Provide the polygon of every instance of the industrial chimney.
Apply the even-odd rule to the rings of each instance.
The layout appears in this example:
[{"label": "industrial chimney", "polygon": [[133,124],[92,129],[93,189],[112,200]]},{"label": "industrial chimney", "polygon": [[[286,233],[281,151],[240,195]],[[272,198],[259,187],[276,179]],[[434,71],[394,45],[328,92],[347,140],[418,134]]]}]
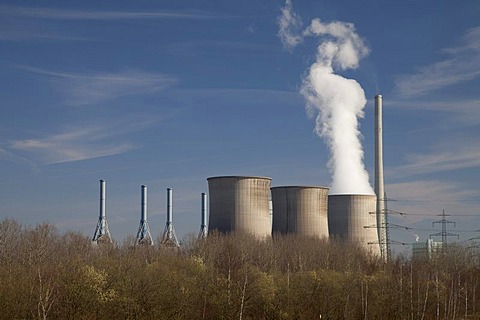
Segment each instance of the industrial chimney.
[{"label": "industrial chimney", "polygon": [[206,238],[208,234],[207,220],[206,199],[206,195],[207,194],[203,193],[201,195],[201,224],[199,233],[198,238],[201,239]]},{"label": "industrial chimney", "polygon": [[99,218],[94,235],[91,242],[98,243],[112,243],[112,241],[107,222],[106,217],[106,211],[105,198],[106,194],[105,181],[100,179],[100,209]]},{"label": "industrial chimney", "polygon": [[141,216],[139,228],[136,236],[136,240],[135,244],[143,244],[153,246],[153,239],[151,235],[147,219],[147,186],[142,184],[141,189]]},{"label": "industrial chimney", "polygon": [[377,197],[376,210],[378,235],[380,247],[381,256],[384,261],[388,260],[389,244],[388,244],[386,215],[385,204],[384,175],[383,174],[383,142],[382,119],[382,95],[376,95],[375,98],[375,187],[375,193]]},{"label": "industrial chimney", "polygon": [[162,237],[161,244],[165,245],[170,246],[178,247],[179,245],[175,232],[173,224],[172,215],[172,190],[171,188],[167,188],[167,219],[165,229]]}]

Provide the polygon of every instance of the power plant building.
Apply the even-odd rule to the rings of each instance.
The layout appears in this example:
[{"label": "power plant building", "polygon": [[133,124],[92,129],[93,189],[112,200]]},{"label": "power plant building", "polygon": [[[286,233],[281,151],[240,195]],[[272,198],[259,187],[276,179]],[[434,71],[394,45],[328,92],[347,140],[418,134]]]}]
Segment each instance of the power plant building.
[{"label": "power plant building", "polygon": [[261,238],[271,236],[271,222],[269,205],[270,195],[271,178],[265,177],[239,176],[220,176],[207,178],[209,191],[209,230],[216,230],[223,233],[236,232],[244,232],[249,233]]},{"label": "power plant building", "polygon": [[344,239],[358,244],[373,253],[380,255],[380,248],[377,230],[376,207],[376,195],[346,194],[339,194],[337,195],[329,195],[328,200],[328,226],[331,237]]},{"label": "power plant building", "polygon": [[329,238],[327,210],[328,202],[328,188],[324,187],[302,186],[283,186],[271,188],[273,208],[273,224],[272,233],[293,234],[303,236],[310,236],[322,238],[324,237]]}]

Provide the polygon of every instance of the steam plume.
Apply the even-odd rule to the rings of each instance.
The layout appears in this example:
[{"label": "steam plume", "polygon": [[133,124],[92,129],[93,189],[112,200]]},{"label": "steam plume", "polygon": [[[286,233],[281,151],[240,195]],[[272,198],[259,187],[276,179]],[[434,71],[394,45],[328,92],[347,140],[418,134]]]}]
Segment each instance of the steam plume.
[{"label": "steam plume", "polygon": [[353,24],[337,21],[326,23],[317,18],[312,20],[311,24],[300,34],[291,34],[292,28],[281,23],[291,21],[295,23],[292,27],[298,26],[299,17],[293,12],[291,1],[287,0],[279,21],[280,28],[279,35],[285,45],[285,39],[298,39],[286,43],[292,47],[299,44],[304,37],[311,36],[319,37],[321,41],[317,49],[316,61],[310,66],[308,74],[304,77],[301,92],[307,103],[306,109],[309,116],[316,117],[316,133],[323,138],[330,150],[330,157],[328,166],[332,175],[332,181],[330,189],[332,194],[374,194],[369,182],[369,178],[363,163],[363,149],[360,141],[361,137],[358,120],[364,116],[363,109],[367,101],[363,89],[356,80],[344,78],[334,72],[350,69],[354,69],[358,67],[360,59],[368,55],[369,50],[357,33]]}]

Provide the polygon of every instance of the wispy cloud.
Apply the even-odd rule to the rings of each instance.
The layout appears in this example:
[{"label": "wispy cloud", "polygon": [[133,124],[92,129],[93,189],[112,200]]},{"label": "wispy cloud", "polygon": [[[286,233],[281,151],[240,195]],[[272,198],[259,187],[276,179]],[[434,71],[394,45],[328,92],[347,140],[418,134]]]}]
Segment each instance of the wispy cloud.
[{"label": "wispy cloud", "polygon": [[410,163],[402,168],[413,173],[429,173],[434,172],[447,171],[470,168],[480,167],[480,149],[476,149],[471,146],[467,147],[465,147],[436,152],[429,154],[416,154],[408,156]]},{"label": "wispy cloud", "polygon": [[143,71],[132,70],[117,72],[78,73],[60,72],[25,66],[18,67],[38,75],[46,77],[49,82],[53,84],[56,89],[60,89],[65,96],[69,104],[76,105],[84,105],[95,104],[100,102],[130,95],[154,93],[174,84],[178,81],[176,78],[164,74],[141,72]]},{"label": "wispy cloud", "polygon": [[150,126],[152,122],[146,120],[146,122],[134,124],[124,123],[119,123],[108,125],[94,125],[71,128],[58,133],[32,138],[20,140],[15,140],[10,143],[10,148],[18,151],[25,152],[41,164],[50,164],[83,160],[95,158],[115,155],[127,152],[139,147],[129,142],[119,142],[119,136],[126,133]]},{"label": "wispy cloud", "polygon": [[[400,202],[423,203],[421,204],[430,203],[428,204],[440,203],[444,204],[451,203],[456,203],[468,200],[478,195],[478,191],[473,190],[457,184],[453,182],[449,183],[437,180],[418,180],[406,182],[389,184],[385,187],[388,189],[389,196]],[[422,213],[430,213],[430,209],[428,211]]]},{"label": "wispy cloud", "polygon": [[456,139],[444,140],[432,146],[423,153],[414,153],[406,155],[406,164],[398,167],[388,168],[388,175],[393,177],[410,176],[416,175],[465,169],[480,167],[480,148],[478,148],[480,141],[478,138],[473,138],[457,137]]},{"label": "wispy cloud", "polygon": [[195,10],[173,11],[160,10],[126,11],[79,10],[73,10],[57,8],[17,6],[0,5],[0,40],[5,41],[20,41],[31,40],[44,41],[48,40],[59,41],[94,41],[94,38],[80,36],[70,33],[75,32],[74,29],[70,29],[64,24],[59,27],[59,21],[65,22],[90,21],[102,21],[108,23],[116,23],[124,21],[141,20],[152,20],[150,21],[169,19],[216,19],[225,17],[208,12]]},{"label": "wispy cloud", "polygon": [[406,97],[417,96],[429,93],[457,83],[471,80],[480,76],[480,27],[470,29],[463,37],[461,45],[450,48],[446,48],[442,51],[449,57],[444,60],[419,68],[417,72],[413,74],[399,76],[396,80],[396,91],[402,96]]},{"label": "wispy cloud", "polygon": [[12,152],[8,151],[5,149],[0,147],[0,159],[5,161],[17,163],[22,163],[29,167],[34,173],[38,173],[41,171],[37,164],[24,157],[19,156]]},{"label": "wispy cloud", "polygon": [[151,11],[111,11],[89,10],[75,10],[59,9],[36,7],[4,6],[0,6],[0,11],[2,15],[42,19],[78,20],[111,20],[154,19],[204,19],[216,17],[213,14],[199,11],[186,11],[182,12],[164,11],[153,10]]},{"label": "wispy cloud", "polygon": [[450,117],[449,123],[463,126],[468,125],[475,125],[480,124],[480,98],[471,98],[473,99],[437,100],[423,101],[417,100],[413,101],[409,100],[396,100],[394,99],[386,101],[386,106],[390,107],[405,109],[427,110],[428,111],[444,113]]}]

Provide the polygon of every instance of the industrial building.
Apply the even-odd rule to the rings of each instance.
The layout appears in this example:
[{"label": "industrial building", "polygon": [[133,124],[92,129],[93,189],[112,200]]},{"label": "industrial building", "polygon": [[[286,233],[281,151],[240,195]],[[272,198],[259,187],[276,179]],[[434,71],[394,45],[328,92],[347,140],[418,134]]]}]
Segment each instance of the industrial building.
[{"label": "industrial building", "polygon": [[356,243],[362,246],[366,249],[375,254],[380,254],[380,249],[377,230],[376,205],[376,195],[364,195],[356,194],[354,195],[340,194],[338,195],[329,195],[328,200],[328,226],[331,237],[342,239]]},{"label": "industrial building", "polygon": [[424,259],[430,259],[432,258],[442,250],[443,246],[443,242],[433,241],[432,239],[428,239],[424,242],[416,242],[412,244],[412,258],[413,260]]},{"label": "industrial building", "polygon": [[252,234],[259,237],[271,237],[271,222],[269,205],[270,195],[271,178],[266,177],[244,176],[220,176],[207,178],[209,193],[209,230],[216,230],[223,233],[234,232],[244,232]]},{"label": "industrial building", "polygon": [[[269,237],[274,233],[327,238],[339,238],[356,243],[387,261],[389,255],[387,225],[383,171],[382,138],[382,95],[376,95],[375,103],[375,194],[342,194],[328,195],[329,188],[317,186],[280,186],[271,188],[271,178],[256,176],[219,176],[207,178],[209,194],[209,212],[207,213],[206,193],[202,193],[201,212],[201,220],[199,238],[205,238],[210,230],[216,230],[222,233],[245,232],[261,238]],[[105,181],[100,180],[100,214],[96,230],[92,242],[111,242],[105,211]],[[172,189],[167,188],[167,220],[161,243],[179,246],[174,230],[172,218]],[[152,245],[146,217],[146,186],[142,186],[142,213],[137,239],[138,244],[146,239]]]},{"label": "industrial building", "polygon": [[273,207],[273,224],[272,233],[293,234],[304,236],[312,236],[322,238],[329,238],[327,213],[328,193],[329,189],[325,187],[303,186],[281,186],[271,188],[272,201]]}]

